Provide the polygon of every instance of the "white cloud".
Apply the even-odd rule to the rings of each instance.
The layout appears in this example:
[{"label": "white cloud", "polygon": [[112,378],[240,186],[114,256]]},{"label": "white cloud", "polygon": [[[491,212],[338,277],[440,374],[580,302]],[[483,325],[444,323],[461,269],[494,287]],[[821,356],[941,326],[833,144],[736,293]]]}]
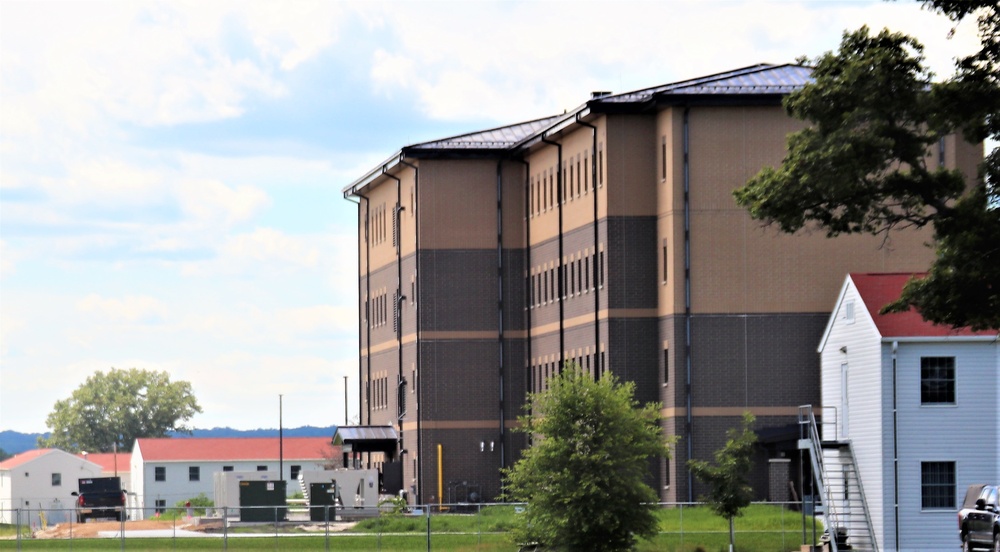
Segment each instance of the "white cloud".
[{"label": "white cloud", "polygon": [[320,253],[319,249],[272,228],[259,228],[250,233],[235,235],[229,238],[221,248],[221,253],[230,260],[237,261],[250,261],[259,263],[272,262],[276,261],[283,264],[311,267],[316,266],[320,258]]},{"label": "white cloud", "polygon": [[249,186],[230,187],[221,182],[210,179],[183,179],[178,186],[178,200],[185,212],[193,217],[196,221],[221,223],[226,226],[249,220],[270,202],[268,197],[262,190]]},{"label": "white cloud", "polygon": [[143,324],[159,322],[167,316],[167,309],[165,305],[155,298],[147,296],[127,296],[119,299],[103,297],[93,292],[77,302],[77,309],[82,312],[95,315],[106,322],[118,322],[139,323]]}]

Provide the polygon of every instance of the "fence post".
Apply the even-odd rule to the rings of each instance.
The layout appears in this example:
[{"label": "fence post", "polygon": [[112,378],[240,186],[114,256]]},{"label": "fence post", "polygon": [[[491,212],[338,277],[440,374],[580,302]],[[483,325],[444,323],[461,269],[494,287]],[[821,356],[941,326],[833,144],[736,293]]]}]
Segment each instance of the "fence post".
[{"label": "fence post", "polygon": [[228,511],[228,506],[224,506],[222,510],[223,510],[223,517],[222,521],[223,533],[223,551],[228,551],[228,518],[229,520]]},{"label": "fence post", "polygon": [[426,522],[427,538],[426,542],[427,548],[427,552],[431,552],[431,517],[429,509],[428,509],[426,517]]},{"label": "fence post", "polygon": [[14,510],[15,520],[16,539],[17,545],[17,550],[20,551],[21,549],[21,511],[19,507]]}]

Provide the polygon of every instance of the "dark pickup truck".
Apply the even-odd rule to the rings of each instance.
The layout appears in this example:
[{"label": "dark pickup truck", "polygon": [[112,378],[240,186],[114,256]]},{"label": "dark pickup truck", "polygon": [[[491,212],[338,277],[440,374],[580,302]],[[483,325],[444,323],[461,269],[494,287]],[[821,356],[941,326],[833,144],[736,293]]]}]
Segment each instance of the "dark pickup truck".
[{"label": "dark pickup truck", "polygon": [[117,477],[105,477],[101,478],[83,478],[78,480],[79,491],[71,494],[78,497],[76,503],[77,521],[84,524],[88,519],[111,518],[121,521],[125,518],[126,492],[121,485],[121,479]]},{"label": "dark pickup truck", "polygon": [[959,534],[964,552],[976,549],[986,549],[996,552],[1000,552],[1000,489],[997,485],[975,484],[968,487],[962,508],[958,514]]}]

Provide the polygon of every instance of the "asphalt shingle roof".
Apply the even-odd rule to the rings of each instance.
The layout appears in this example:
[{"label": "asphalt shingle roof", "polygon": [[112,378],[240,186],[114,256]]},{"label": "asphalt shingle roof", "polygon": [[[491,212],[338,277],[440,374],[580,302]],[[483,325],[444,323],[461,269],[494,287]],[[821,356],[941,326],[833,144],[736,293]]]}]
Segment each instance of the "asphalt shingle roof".
[{"label": "asphalt shingle roof", "polygon": [[[189,461],[264,461],[277,460],[279,456],[279,437],[240,438],[149,438],[137,439],[136,448],[140,450],[144,462]],[[320,460],[340,455],[340,447],[332,446],[332,437],[285,437],[281,447],[282,456],[289,460]]]}]

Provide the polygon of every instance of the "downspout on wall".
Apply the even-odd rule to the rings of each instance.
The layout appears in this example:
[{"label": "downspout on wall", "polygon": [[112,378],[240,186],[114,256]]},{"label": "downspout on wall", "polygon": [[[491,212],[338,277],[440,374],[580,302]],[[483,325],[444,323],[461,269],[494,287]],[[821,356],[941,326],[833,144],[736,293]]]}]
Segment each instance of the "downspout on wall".
[{"label": "downspout on wall", "polygon": [[593,201],[593,234],[594,256],[595,261],[592,265],[592,282],[594,282],[594,314],[595,378],[599,377],[600,369],[599,363],[600,353],[600,289],[598,285],[599,269],[597,261],[599,244],[599,221],[597,177],[597,127],[581,120],[581,113],[576,114],[576,124],[592,129],[591,172],[591,186]]},{"label": "downspout on wall", "polygon": [[[414,346],[415,350],[415,363],[418,371],[421,371],[420,336],[420,318],[419,314],[420,304],[418,300],[421,274],[420,269],[419,224],[420,220],[419,197],[419,167],[404,160],[402,153],[398,162],[414,170],[414,198],[413,202],[414,232],[414,239],[415,245],[414,252],[415,274],[413,294],[411,301],[414,306],[415,330]],[[420,383],[423,378],[417,375],[411,383],[414,387],[415,393],[416,441],[416,471],[417,485],[414,499],[423,498],[421,494],[423,489],[422,466],[423,452],[421,447],[422,443],[420,403],[421,397]]]},{"label": "downspout on wall", "polygon": [[397,411],[397,424],[399,428],[398,443],[398,460],[402,463],[402,453],[405,449],[404,442],[403,419],[405,415],[405,410],[403,402],[405,398],[405,380],[403,374],[403,363],[401,303],[403,299],[402,290],[401,259],[401,231],[399,214],[402,210],[401,201],[401,179],[388,173],[386,167],[383,165],[383,175],[394,180],[396,184],[396,203],[393,209],[393,238],[396,251],[396,290],[394,306],[393,304],[397,345],[397,360],[398,368],[396,393]]},{"label": "downspout on wall", "polygon": [[557,295],[559,306],[559,358],[558,373],[562,373],[565,357],[565,310],[564,253],[563,195],[563,159],[561,143],[548,140],[546,132],[541,135],[541,142],[557,147],[556,187],[556,200],[558,211],[558,226]]},{"label": "downspout on wall", "polygon": [[893,479],[894,543],[897,549],[899,545],[900,524],[899,515],[899,466],[898,443],[898,417],[897,394],[897,361],[898,341],[893,341],[891,347],[892,395],[893,469]]},{"label": "downspout on wall", "polygon": [[[683,194],[684,216],[684,271],[685,293],[685,358],[686,380],[685,387],[686,421],[685,427],[687,462],[693,459],[692,375],[691,329],[692,323],[691,286],[691,255],[690,232],[691,225],[690,208],[690,107],[685,107],[683,113]],[[693,475],[691,470],[687,470],[688,502],[694,502]]]},{"label": "downspout on wall", "polygon": [[[365,297],[365,311],[364,316],[359,319],[358,349],[359,389],[359,423],[363,423],[361,404],[369,404],[364,399],[364,390],[359,382],[365,382],[365,388],[368,381],[364,376],[364,372],[362,358],[363,345],[362,332],[367,330],[369,317],[367,295],[362,293],[362,286],[359,279],[358,286],[358,298]],[[366,199],[365,228],[365,248],[367,253],[368,229],[368,215],[367,211],[368,205],[368,199],[357,193],[358,217],[361,221],[361,198]],[[361,264],[361,253],[362,243],[358,242],[357,258],[359,268]],[[365,322],[365,328],[360,328],[362,318]],[[370,284],[366,274],[366,283],[370,290]],[[345,198],[353,202],[350,195]],[[370,270],[369,269],[366,261],[366,271]]]},{"label": "downspout on wall", "polygon": [[497,239],[496,261],[497,265],[497,294],[498,354],[499,402],[499,435],[500,457],[500,468],[506,467],[504,446],[505,434],[505,393],[504,388],[505,380],[504,367],[505,363],[504,352],[504,331],[505,327],[504,312],[504,295],[503,291],[504,281],[503,246],[503,212],[502,189],[503,179],[502,175],[503,159],[497,160],[496,176],[497,226],[496,225]]}]

